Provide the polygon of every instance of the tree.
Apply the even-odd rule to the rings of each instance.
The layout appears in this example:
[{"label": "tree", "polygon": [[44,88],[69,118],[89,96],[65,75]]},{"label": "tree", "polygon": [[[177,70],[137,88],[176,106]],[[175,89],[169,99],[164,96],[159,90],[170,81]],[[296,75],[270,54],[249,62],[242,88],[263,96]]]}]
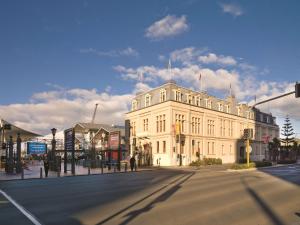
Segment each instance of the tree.
[{"label": "tree", "polygon": [[284,143],[287,153],[290,146],[291,147],[294,141],[294,137],[293,137],[295,133],[289,118],[288,115],[285,120],[285,122],[282,128],[282,132],[281,135],[285,138],[281,138],[281,141]]},{"label": "tree", "polygon": [[275,137],[276,138],[273,138],[272,142],[269,142],[270,159],[270,160],[275,161],[277,161],[278,160],[279,150],[281,146],[281,143],[279,139]]}]

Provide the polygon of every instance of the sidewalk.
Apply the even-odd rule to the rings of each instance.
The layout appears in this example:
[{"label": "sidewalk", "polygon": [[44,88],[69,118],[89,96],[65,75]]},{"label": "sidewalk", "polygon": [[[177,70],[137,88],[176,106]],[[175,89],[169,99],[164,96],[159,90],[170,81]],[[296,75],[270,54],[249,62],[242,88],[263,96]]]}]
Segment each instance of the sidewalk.
[{"label": "sidewalk", "polygon": [[[39,179],[40,177],[40,170],[42,167],[42,178],[45,178],[45,174],[43,164],[41,163],[35,162],[35,164],[31,165],[28,166],[28,169],[24,169],[24,179]],[[65,173],[63,171],[64,166],[62,162],[61,169],[62,167],[62,172],[58,173],[54,171],[49,170],[48,177],[48,178],[52,178],[63,177],[73,176],[70,170],[71,170],[71,164],[68,164],[67,169],[68,169],[67,173]],[[15,180],[17,180],[22,179],[21,174],[8,174],[3,170],[5,169],[1,169],[0,172],[0,181]],[[89,175],[89,171],[87,167],[84,167],[80,165],[75,165],[75,176],[84,175]],[[122,166],[120,171],[118,171],[116,167],[112,167],[110,171],[108,168],[103,168],[103,174],[118,173],[125,173],[125,168],[126,167]],[[102,172],[101,168],[91,168],[90,171],[90,175],[93,175],[102,174]],[[151,167],[146,167],[148,168],[139,168],[138,167],[137,172],[142,171],[147,171],[155,169]],[[128,166],[127,171],[127,172],[131,172],[129,167]]]}]

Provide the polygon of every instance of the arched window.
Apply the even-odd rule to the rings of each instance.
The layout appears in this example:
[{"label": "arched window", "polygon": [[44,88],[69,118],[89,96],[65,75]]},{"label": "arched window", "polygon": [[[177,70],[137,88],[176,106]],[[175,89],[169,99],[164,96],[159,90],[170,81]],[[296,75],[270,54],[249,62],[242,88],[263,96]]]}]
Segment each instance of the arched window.
[{"label": "arched window", "polygon": [[161,89],[160,92],[160,102],[162,102],[166,101],[166,90],[165,89]]},{"label": "arched window", "polygon": [[132,103],[132,110],[137,110],[137,100],[133,100]]},{"label": "arched window", "polygon": [[151,104],[151,95],[150,94],[146,94],[145,97],[145,107],[152,105]]}]

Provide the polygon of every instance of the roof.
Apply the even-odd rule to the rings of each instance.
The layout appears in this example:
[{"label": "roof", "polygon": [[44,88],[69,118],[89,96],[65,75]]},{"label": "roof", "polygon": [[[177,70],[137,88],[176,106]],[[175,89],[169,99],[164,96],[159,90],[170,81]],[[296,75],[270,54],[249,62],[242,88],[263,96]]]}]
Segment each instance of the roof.
[{"label": "roof", "polygon": [[120,131],[121,131],[121,136],[125,136],[125,127],[123,126],[114,125],[102,124],[83,123],[76,123],[74,127],[76,131],[85,130],[94,130],[99,131],[97,130],[103,129],[109,132]]},{"label": "roof", "polygon": [[18,133],[19,133],[22,140],[23,141],[27,141],[40,136],[42,135],[38,134],[37,134],[33,132],[20,128],[9,122],[3,119],[0,119],[0,127],[2,127],[7,124],[11,125],[11,129],[9,130],[5,130],[4,133],[5,139],[8,140],[11,135],[13,138],[13,140],[16,140]]}]

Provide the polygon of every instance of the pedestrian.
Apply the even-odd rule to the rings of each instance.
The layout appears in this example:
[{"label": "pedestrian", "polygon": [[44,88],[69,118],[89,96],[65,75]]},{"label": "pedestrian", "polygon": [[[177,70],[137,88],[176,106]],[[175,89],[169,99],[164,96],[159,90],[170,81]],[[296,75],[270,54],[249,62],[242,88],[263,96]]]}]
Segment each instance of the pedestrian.
[{"label": "pedestrian", "polygon": [[44,165],[45,177],[48,177],[49,163],[46,157],[44,160]]},{"label": "pedestrian", "polygon": [[135,166],[135,161],[136,161],[134,157],[132,156],[130,159],[130,167],[132,172]]}]

